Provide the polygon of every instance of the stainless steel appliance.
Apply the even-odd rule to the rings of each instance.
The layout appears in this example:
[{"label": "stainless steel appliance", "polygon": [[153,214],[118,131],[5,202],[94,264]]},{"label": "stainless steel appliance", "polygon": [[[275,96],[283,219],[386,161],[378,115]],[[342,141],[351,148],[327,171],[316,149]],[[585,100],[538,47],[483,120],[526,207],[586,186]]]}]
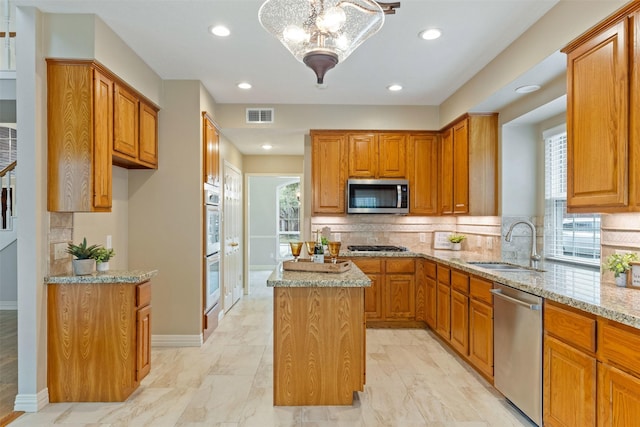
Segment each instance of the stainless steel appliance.
[{"label": "stainless steel appliance", "polygon": [[491,290],[494,297],[494,386],[510,401],[540,427],[542,423],[542,298],[501,284],[495,284],[495,288]]},{"label": "stainless steel appliance", "polygon": [[346,189],[346,195],[347,213],[370,213],[374,214],[379,213],[404,214],[409,213],[409,185],[407,180],[393,179],[348,179]]},{"label": "stainless steel appliance", "polygon": [[205,314],[219,302],[220,298],[220,254],[221,242],[220,235],[221,231],[220,222],[220,188],[205,183],[204,192],[205,214],[205,278],[206,282],[205,287]]}]

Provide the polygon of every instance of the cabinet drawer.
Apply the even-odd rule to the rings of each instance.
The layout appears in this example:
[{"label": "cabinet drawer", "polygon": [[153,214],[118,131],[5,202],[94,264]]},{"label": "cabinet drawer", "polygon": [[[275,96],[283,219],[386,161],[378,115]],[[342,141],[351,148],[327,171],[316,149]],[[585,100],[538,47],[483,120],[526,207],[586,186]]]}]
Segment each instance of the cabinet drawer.
[{"label": "cabinet drawer", "polygon": [[634,373],[640,376],[640,330],[605,319],[600,318],[598,321],[598,359],[604,362],[609,362]]},{"label": "cabinet drawer", "polygon": [[377,274],[382,272],[382,260],[378,258],[352,258],[353,262],[365,273]]},{"label": "cabinet drawer", "polygon": [[412,258],[400,258],[396,259],[386,260],[386,273],[415,273],[415,260]]},{"label": "cabinet drawer", "polygon": [[450,269],[441,265],[437,265],[437,282],[445,285],[450,286]]},{"label": "cabinet drawer", "polygon": [[544,323],[545,331],[553,335],[567,343],[593,353],[596,349],[596,320],[595,316],[564,306],[560,306],[546,301],[544,307]]},{"label": "cabinet drawer", "polygon": [[451,272],[451,287],[462,293],[466,295],[469,293],[469,275],[465,273],[453,270]]},{"label": "cabinet drawer", "polygon": [[492,282],[472,276],[471,276],[469,281],[470,287],[469,293],[472,298],[478,300],[482,301],[492,306],[493,299],[490,291],[492,288]]},{"label": "cabinet drawer", "polygon": [[429,261],[425,261],[424,264],[425,274],[429,277],[433,279],[436,279],[436,263]]},{"label": "cabinet drawer", "polygon": [[143,307],[150,304],[151,300],[151,284],[150,280],[140,284],[136,286],[136,305],[138,308]]}]

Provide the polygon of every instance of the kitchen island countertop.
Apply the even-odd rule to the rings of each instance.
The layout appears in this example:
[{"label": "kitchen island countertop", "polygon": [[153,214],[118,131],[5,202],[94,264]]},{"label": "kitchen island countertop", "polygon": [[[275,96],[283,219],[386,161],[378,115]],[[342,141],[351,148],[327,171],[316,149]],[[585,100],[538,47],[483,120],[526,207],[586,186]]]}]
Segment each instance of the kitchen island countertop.
[{"label": "kitchen island countertop", "polygon": [[267,286],[272,287],[371,287],[371,280],[353,263],[350,269],[342,273],[311,272],[283,270],[282,265],[280,263],[267,280]]}]

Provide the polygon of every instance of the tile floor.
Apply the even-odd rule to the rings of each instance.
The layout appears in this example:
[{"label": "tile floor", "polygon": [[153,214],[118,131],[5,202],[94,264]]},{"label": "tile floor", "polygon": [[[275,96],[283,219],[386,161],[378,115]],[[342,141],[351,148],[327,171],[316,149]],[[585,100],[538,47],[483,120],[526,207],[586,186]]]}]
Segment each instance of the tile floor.
[{"label": "tile floor", "polygon": [[40,412],[21,416],[9,427],[62,426],[70,427],[169,426],[243,427],[296,426],[312,427],[335,426],[399,426],[403,427],[422,426],[438,427],[533,426],[498,393],[425,330],[367,329],[367,386],[351,407],[273,407],[272,402],[272,290],[264,285],[269,272],[255,272],[251,274],[252,292],[232,308],[202,348],[154,348],[152,352],[152,370],[136,392],[124,403],[70,403],[50,404]]}]

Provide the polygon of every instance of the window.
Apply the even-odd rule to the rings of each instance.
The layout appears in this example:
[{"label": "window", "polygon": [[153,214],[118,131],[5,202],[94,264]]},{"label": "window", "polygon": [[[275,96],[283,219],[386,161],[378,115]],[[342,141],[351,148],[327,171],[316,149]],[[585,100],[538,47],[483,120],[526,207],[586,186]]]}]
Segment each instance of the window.
[{"label": "window", "polygon": [[300,241],[300,182],[298,179],[296,182],[285,184],[278,187],[277,194],[278,218],[278,252],[281,258],[291,256],[289,241]]},{"label": "window", "polygon": [[566,131],[559,132],[557,131],[545,136],[545,253],[547,257],[597,265],[600,259],[600,215],[594,214],[567,214],[566,209],[567,144]]}]

